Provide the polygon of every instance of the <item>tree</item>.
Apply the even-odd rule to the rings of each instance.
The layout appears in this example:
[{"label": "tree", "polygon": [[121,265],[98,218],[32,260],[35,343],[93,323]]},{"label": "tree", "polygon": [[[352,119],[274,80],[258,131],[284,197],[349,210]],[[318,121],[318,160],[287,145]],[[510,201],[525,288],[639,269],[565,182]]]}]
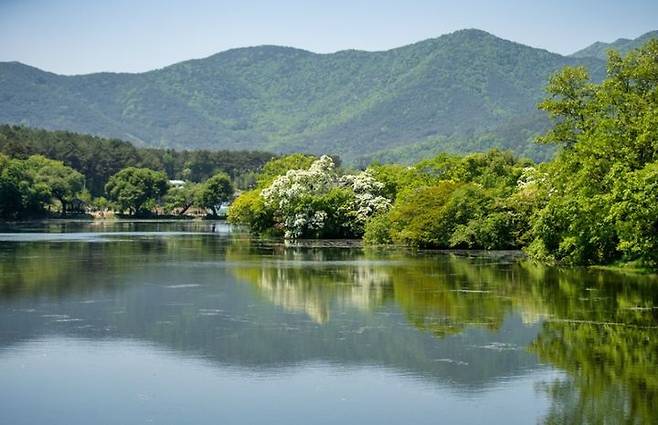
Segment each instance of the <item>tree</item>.
[{"label": "tree", "polygon": [[22,182],[27,176],[22,167],[19,166],[19,161],[12,160],[0,153],[0,217],[7,218],[13,218],[23,211],[25,202],[23,194],[21,190]]},{"label": "tree", "polygon": [[137,148],[127,141],[108,139],[65,131],[50,131],[19,126],[0,125],[0,151],[11,158],[24,159],[36,154],[59,161],[85,175],[85,186],[93,196],[101,196],[110,177],[126,167],[142,167],[164,172],[171,178],[202,182],[218,171],[224,171],[234,179],[242,174],[256,171],[274,156],[270,153],[253,151],[209,151],[205,150],[179,151],[168,149]]},{"label": "tree", "polygon": [[83,189],[84,185],[84,176],[80,173],[69,167],[65,166],[63,162],[49,159],[39,155],[35,155],[26,160],[26,165],[32,176],[33,181],[46,187],[52,197],[61,203],[61,214],[66,215],[70,204]]},{"label": "tree", "polygon": [[618,248],[627,260],[631,260],[641,258],[653,264],[658,264],[658,162],[648,164],[642,169],[625,175],[623,179],[617,181],[613,193],[615,202],[610,212],[614,219],[617,235],[619,241]]},{"label": "tree", "polygon": [[477,153],[461,157],[455,155],[443,154],[420,162],[412,167],[388,166],[372,166],[373,175],[384,182],[385,190],[396,200],[390,210],[367,223],[364,237],[367,243],[394,243],[433,248],[504,249],[518,248],[527,230],[532,198],[528,199],[529,189],[523,183],[534,168],[531,161],[516,158],[509,152],[493,150],[483,153]]},{"label": "tree", "polygon": [[184,215],[191,207],[199,202],[200,192],[204,185],[190,182],[186,182],[183,186],[174,186],[170,187],[165,196],[164,203],[165,201],[165,210],[173,212],[175,211],[179,215]]},{"label": "tree", "polygon": [[271,184],[276,177],[286,174],[289,170],[308,169],[317,158],[315,156],[299,153],[297,153],[272,159],[264,165],[257,179],[258,187],[263,188]]},{"label": "tree", "polygon": [[[231,223],[248,225],[253,232],[261,233],[269,231],[274,234],[282,234],[286,238],[352,238],[362,236],[365,224],[371,217],[390,207],[390,200],[382,195],[385,189],[383,184],[375,179],[369,171],[339,176],[333,158],[324,156],[312,162],[309,166],[299,169],[286,169],[294,164],[305,164],[306,156],[296,156],[287,160],[279,159],[273,160],[274,166],[266,165],[263,176],[258,177],[260,182],[269,182],[266,186],[246,192],[236,199],[230,209],[228,218]],[[272,174],[284,172],[272,179]]]},{"label": "tree", "polygon": [[145,168],[140,168],[130,167],[120,171],[110,178],[106,186],[106,191],[109,199],[115,202],[121,211],[128,210],[131,215],[137,215],[145,213],[156,205],[159,199],[166,193],[167,187],[167,179],[164,173]]},{"label": "tree", "polygon": [[49,163],[42,157],[34,157],[27,160],[10,159],[0,154],[0,217],[7,218],[23,218],[27,216],[36,216],[44,214],[46,205],[51,201],[53,194],[51,183],[58,184],[63,183],[57,179],[50,179],[53,170],[42,169],[44,164],[58,170],[64,175],[68,175],[72,170],[65,166],[63,170],[59,170],[60,164]]},{"label": "tree", "polygon": [[233,196],[234,189],[228,174],[220,172],[214,175],[203,184],[198,193],[199,205],[204,208],[212,210],[213,217],[218,215],[218,206],[227,201]]},{"label": "tree", "polygon": [[658,40],[651,40],[647,44],[623,58],[614,51],[609,54],[607,78],[599,84],[592,83],[583,69],[566,68],[551,79],[548,86],[549,98],[539,105],[556,121],[554,127],[540,141],[559,145],[561,149],[556,159],[545,167],[547,173],[540,186],[544,195],[538,212],[534,216],[531,229],[533,240],[527,251],[535,258],[577,264],[607,263],[619,260],[656,263],[655,246],[656,223],[655,218],[655,172],[651,165],[658,160]]}]

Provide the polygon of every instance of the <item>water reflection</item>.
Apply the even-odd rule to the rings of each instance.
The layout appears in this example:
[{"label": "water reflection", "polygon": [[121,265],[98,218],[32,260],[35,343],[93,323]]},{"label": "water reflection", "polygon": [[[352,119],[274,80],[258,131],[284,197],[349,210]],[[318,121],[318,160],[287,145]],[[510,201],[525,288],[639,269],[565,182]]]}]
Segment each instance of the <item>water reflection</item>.
[{"label": "water reflection", "polygon": [[[0,241],[0,352],[53,336],[103,341],[138,340],[192,358],[202,358],[221,365],[270,374],[319,363],[354,368],[377,367],[467,394],[500,387],[501,383],[522,382],[521,376],[542,376],[550,367],[561,373],[537,385],[536,392],[552,401],[542,420],[548,423],[654,423],[658,413],[658,283],[653,276],[626,275],[599,270],[545,268],[510,256],[466,256],[369,251],[358,248],[289,247],[255,242],[238,233],[204,234],[204,226],[193,228],[177,227],[187,233],[159,237],[149,234],[105,236],[96,244],[86,240]],[[173,230],[171,224],[160,229]]]}]

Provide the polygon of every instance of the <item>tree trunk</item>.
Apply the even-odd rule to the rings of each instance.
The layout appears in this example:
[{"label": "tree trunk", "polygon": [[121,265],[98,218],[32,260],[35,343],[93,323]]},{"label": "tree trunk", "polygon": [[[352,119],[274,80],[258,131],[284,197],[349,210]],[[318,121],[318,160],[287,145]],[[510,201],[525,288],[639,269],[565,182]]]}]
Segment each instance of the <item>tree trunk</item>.
[{"label": "tree trunk", "polygon": [[188,204],[181,209],[178,214],[180,216],[184,215],[187,210],[192,206],[192,203],[191,203],[189,204]]},{"label": "tree trunk", "polygon": [[65,200],[61,198],[58,198],[58,199],[60,202],[62,207],[61,211],[61,215],[64,216],[67,214],[67,204]]}]

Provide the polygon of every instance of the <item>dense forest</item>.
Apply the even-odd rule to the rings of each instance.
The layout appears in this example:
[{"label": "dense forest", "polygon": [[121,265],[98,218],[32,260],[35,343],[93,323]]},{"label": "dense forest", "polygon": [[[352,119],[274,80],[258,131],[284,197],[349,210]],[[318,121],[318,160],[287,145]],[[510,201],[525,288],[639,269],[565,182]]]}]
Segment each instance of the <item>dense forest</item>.
[{"label": "dense forest", "polygon": [[266,152],[250,151],[178,151],[170,149],[157,149],[137,148],[129,142],[62,131],[49,131],[18,126],[0,125],[0,152],[12,158],[25,159],[33,155],[40,155],[59,161],[81,173],[85,178],[85,188],[94,196],[102,196],[109,178],[122,169],[128,167],[140,167],[164,172],[169,179],[179,179],[194,182],[204,181],[218,171],[226,173],[239,184],[248,184],[251,173],[256,171],[275,155]]},{"label": "dense forest", "polygon": [[244,193],[235,201],[229,213],[229,221],[249,226],[254,232],[278,234],[289,238],[320,237],[362,237],[371,244],[392,243],[427,248],[509,249],[522,248],[533,257],[545,261],[575,264],[606,264],[618,261],[633,262],[655,267],[658,260],[658,40],[653,40],[623,57],[615,51],[609,53],[606,79],[594,83],[584,67],[567,67],[550,77],[546,99],[538,105],[553,121],[553,127],[538,139],[540,143],[556,146],[558,151],[554,160],[539,164],[515,157],[511,152],[492,151],[462,156],[442,154],[411,166],[374,164],[361,172],[339,169],[329,157],[313,158],[301,155],[276,159],[266,165],[255,189]]},{"label": "dense forest", "polygon": [[221,205],[229,201],[233,195],[235,189],[229,176],[221,171],[214,174],[206,180],[198,183],[189,181],[171,185],[165,173],[147,168],[125,167],[110,177],[104,188],[105,196],[93,197],[85,188],[85,176],[62,162],[39,155],[33,155],[24,159],[10,158],[0,152],[0,219],[9,220],[37,218],[54,215],[64,217],[71,213],[80,214],[98,212],[103,217],[108,213],[126,214],[136,217],[147,217],[157,215],[173,215],[184,216],[193,206],[203,213],[209,213],[216,218]]},{"label": "dense forest", "polygon": [[[133,216],[172,215],[182,216],[194,209],[199,213],[217,216],[220,205],[230,199],[236,187],[247,187],[255,184],[255,174],[274,155],[266,152],[248,151],[177,151],[170,149],[153,149],[137,148],[128,142],[60,131],[49,131],[18,126],[2,125],[0,129],[0,219],[24,219],[49,215],[64,216],[71,213],[108,212],[125,213]],[[173,179],[182,181],[173,186],[168,182]]]}]

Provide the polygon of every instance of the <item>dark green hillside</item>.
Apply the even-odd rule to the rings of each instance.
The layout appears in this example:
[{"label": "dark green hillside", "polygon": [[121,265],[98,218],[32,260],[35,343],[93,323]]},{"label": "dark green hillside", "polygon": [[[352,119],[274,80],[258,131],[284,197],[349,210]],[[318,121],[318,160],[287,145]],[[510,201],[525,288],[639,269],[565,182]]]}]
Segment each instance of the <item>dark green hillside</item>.
[{"label": "dark green hillside", "polygon": [[279,152],[300,151],[337,153],[348,161],[371,154],[421,145],[431,150],[461,151],[498,146],[510,147],[519,153],[545,157],[546,151],[530,148],[534,135],[546,129],[547,121],[535,109],[549,75],[566,65],[585,64],[597,80],[603,76],[603,60],[570,58],[504,40],[479,30],[464,30],[384,52],[343,51],[332,54],[318,54],[291,48],[267,46],[229,50],[204,59],[183,62],[162,69],[140,74],[117,74],[105,73],[77,76],[60,76],[15,63],[0,63],[0,122],[17,123],[52,129],[65,129],[130,140],[142,146],[183,148],[234,149],[264,149]]}]

